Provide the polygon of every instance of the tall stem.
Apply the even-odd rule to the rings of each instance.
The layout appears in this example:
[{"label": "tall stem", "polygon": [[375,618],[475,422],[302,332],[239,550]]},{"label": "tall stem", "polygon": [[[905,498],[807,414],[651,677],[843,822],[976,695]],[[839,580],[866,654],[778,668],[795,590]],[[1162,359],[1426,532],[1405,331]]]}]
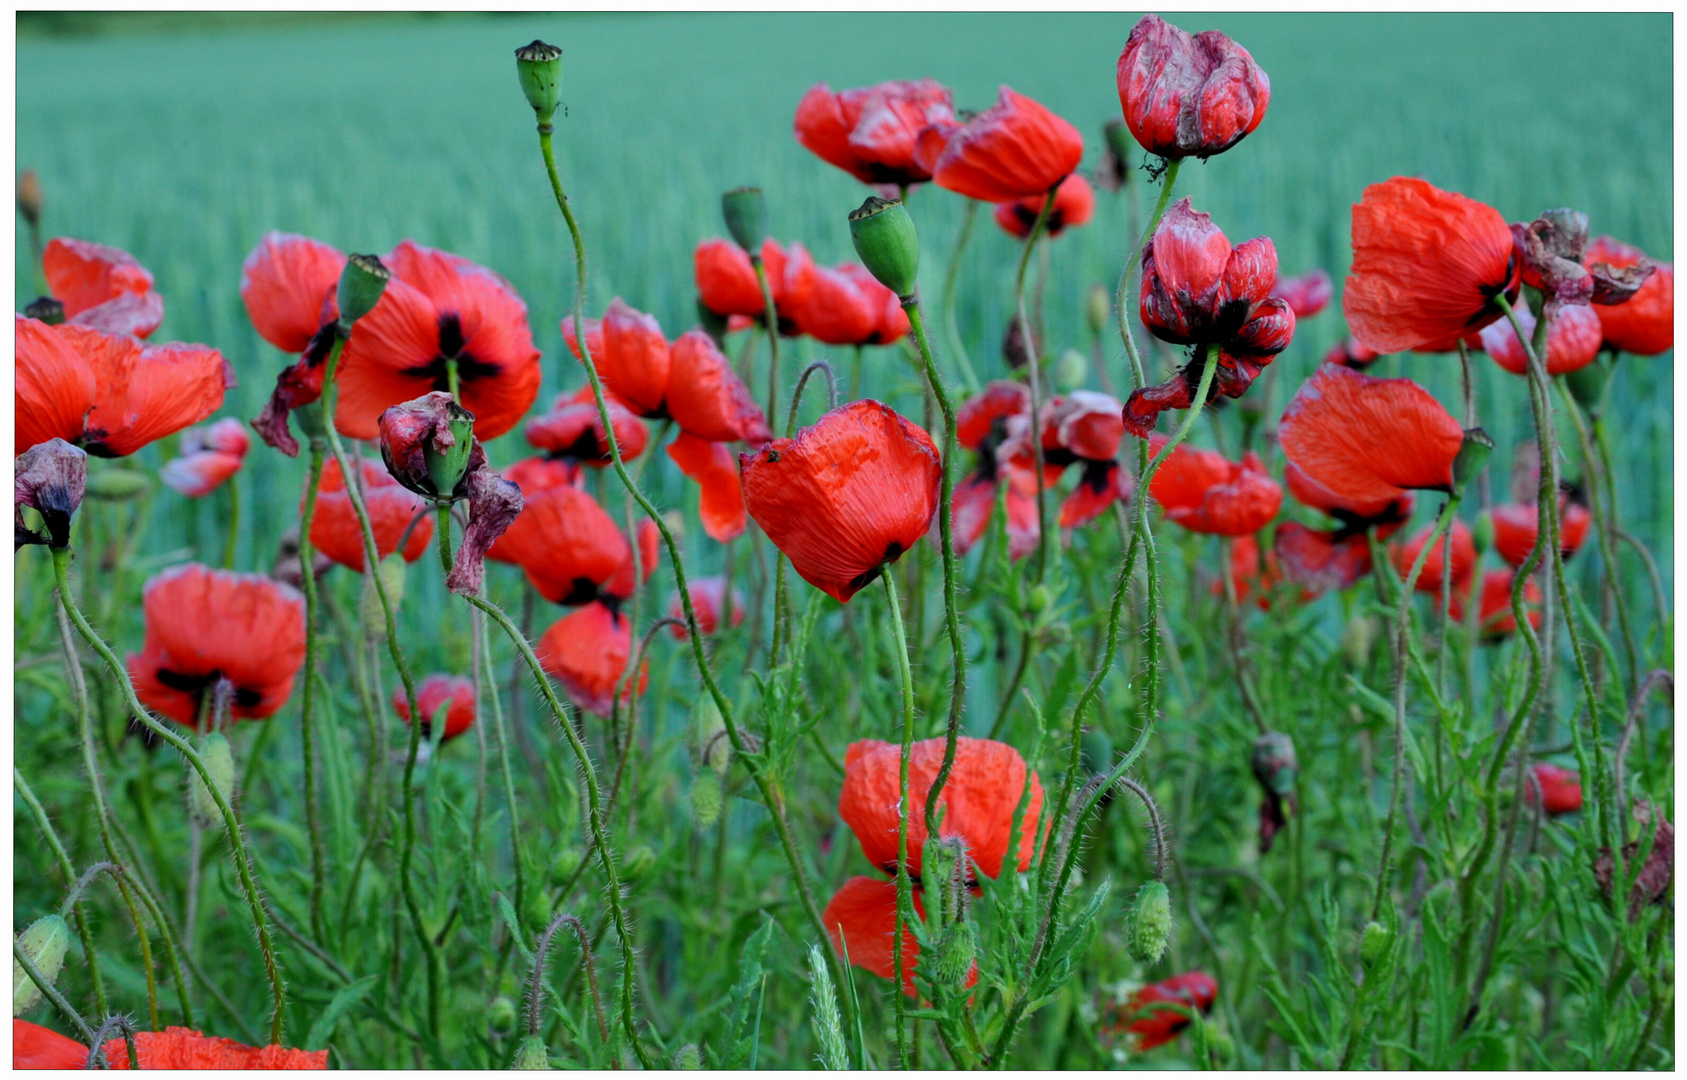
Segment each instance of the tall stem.
[{"label": "tall stem", "polygon": [[962,224],[951,253],[945,274],[942,298],[942,306],[945,329],[959,366],[963,380],[969,393],[978,393],[980,385],[965,349],[955,318],[955,290],[963,255],[975,225],[979,204],[977,200],[966,199]]},{"label": "tall stem", "polygon": [[759,252],[751,252],[750,256],[764,303],[764,316],[770,347],[769,375],[766,417],[770,424],[774,422],[778,409],[779,339],[778,317],[769,281]]},{"label": "tall stem", "polygon": [[1144,248],[1155,232],[1167,206],[1181,166],[1181,159],[1169,159],[1161,184],[1161,190],[1154,210],[1138,241],[1128,254],[1116,293],[1116,317],[1119,331],[1132,366],[1137,388],[1147,385],[1145,371],[1132,334],[1129,328],[1128,301],[1130,277],[1139,265]]},{"label": "tall stem", "polygon": [[[304,773],[303,796],[305,801],[311,860],[310,923],[313,935],[320,941],[324,936],[322,909],[326,874],[326,859],[318,811],[313,725],[313,712],[319,645],[317,626],[319,611],[318,588],[314,572],[314,551],[310,536],[324,462],[325,442],[320,436],[312,435],[309,440],[310,463],[299,535],[299,555],[305,604],[305,656],[300,721]],[[348,476],[344,482],[349,489],[353,481]]]},{"label": "tall stem", "polygon": [[[899,766],[896,897],[895,922],[892,946],[893,955],[896,1037],[900,1065],[905,1069],[911,1067],[904,987],[908,980],[904,952],[904,930],[914,917],[911,879],[908,862],[910,763],[914,733],[914,703],[912,677],[904,628],[893,575],[886,567],[880,576],[884,582],[893,634],[901,685],[903,724]],[[927,843],[936,842],[936,832],[927,832]]]},{"label": "tall stem", "polygon": [[1031,255],[1052,211],[1056,196],[1056,188],[1051,188],[1024,243],[1017,270],[1015,286],[1015,308],[1021,343],[1027,362],[1031,412],[1030,417],[1030,432],[1034,461],[1039,531],[1036,579],[1040,584],[1047,571],[1051,538],[1048,518],[1041,429],[1041,397],[1039,349],[1032,336],[1025,297],[1025,279]]}]

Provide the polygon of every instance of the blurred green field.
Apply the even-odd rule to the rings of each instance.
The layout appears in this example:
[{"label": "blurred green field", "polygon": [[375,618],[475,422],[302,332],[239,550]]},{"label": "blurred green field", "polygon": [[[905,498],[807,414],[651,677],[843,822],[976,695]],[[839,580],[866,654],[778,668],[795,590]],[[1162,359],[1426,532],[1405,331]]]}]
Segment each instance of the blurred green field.
[{"label": "blurred green field", "polygon": [[[241,379],[219,415],[255,417],[285,360],[253,332],[237,294],[242,260],[268,229],[306,233],[349,251],[384,251],[406,237],[464,255],[505,275],[527,301],[550,395],[583,380],[563,349],[557,321],[573,297],[572,254],[547,186],[510,53],[537,36],[566,50],[558,161],[589,248],[591,313],[619,294],[676,335],[695,320],[691,248],[720,232],[719,192],[749,182],[766,189],[776,238],[801,241],[824,263],[853,258],[845,219],[865,189],[794,142],[790,118],[804,89],[930,75],[953,87],[958,107],[985,107],[1003,82],[1046,103],[1085,133],[1085,169],[1099,160],[1102,124],[1120,115],[1113,67],[1136,15],[714,15],[664,14],[273,19],[37,21],[21,26],[17,52],[17,163],[39,172],[46,194],[45,231],[125,247],[154,273],[168,313],[154,340],[202,340],[223,350]],[[1271,108],[1261,128],[1226,155],[1184,168],[1178,185],[1234,239],[1270,234],[1286,275],[1324,265],[1339,283],[1348,263],[1348,209],[1369,182],[1413,174],[1494,205],[1512,221],[1566,204],[1663,261],[1674,257],[1671,16],[1175,15],[1185,29],[1221,28],[1248,48],[1272,78]],[[1265,862],[1252,851],[1258,791],[1246,767],[1253,731],[1224,679],[1223,643],[1182,621],[1212,618],[1210,539],[1162,528],[1167,591],[1179,611],[1165,746],[1153,751],[1180,854],[1214,934],[1182,928],[1177,961],[1223,952],[1233,983],[1221,1011],[1245,1067],[1313,1065],[1270,1023],[1279,1015],[1260,990],[1269,940],[1290,980],[1323,968],[1318,890],[1327,886],[1354,915],[1387,799],[1388,727],[1358,707],[1342,673],[1340,634],[1360,590],[1287,617],[1256,618],[1259,685],[1301,745],[1306,844]],[[651,667],[649,753],[675,767],[644,778],[623,843],[649,842],[663,859],[641,896],[642,999],[674,1040],[698,1038],[734,975],[737,949],[764,909],[803,931],[771,843],[733,847],[726,925],[693,903],[709,872],[719,901],[724,839],[694,835],[685,817],[685,718],[696,684],[689,654],[661,640]],[[1621,359],[1609,416],[1623,518],[1673,582],[1673,366],[1668,356]],[[295,705],[269,725],[240,725],[236,753],[244,769],[270,747],[245,802],[275,896],[296,905],[302,864]],[[836,693],[820,722],[828,743],[885,732],[896,707],[876,593],[843,618],[816,693]],[[1089,347],[1081,306],[1093,283],[1113,287],[1131,241],[1129,198],[1099,192],[1096,220],[1051,244],[1046,351]],[[958,323],[980,378],[997,377],[1018,247],[982,216],[962,269]],[[81,771],[64,767],[57,666],[19,680],[19,760],[42,795],[59,818],[78,805]],[[255,444],[244,471],[237,569],[267,570],[302,486],[305,466]],[[227,503],[223,493],[192,503],[166,490],[152,501],[128,587],[168,561],[220,558]],[[467,668],[470,644],[460,604],[436,627],[447,598],[436,574],[411,572],[403,636],[418,671]],[[105,736],[128,788],[116,798],[148,849],[174,851],[184,829],[148,799],[173,797],[105,702]],[[342,685],[324,793],[335,859],[356,857],[362,725]],[[861,862],[835,815],[836,773],[814,760],[792,811],[803,843],[833,837],[812,863],[823,895]],[[1073,992],[1023,1032],[1019,1065],[1103,1067],[1091,1006]],[[768,985],[763,1066],[811,1064],[800,951],[785,944]],[[1563,1031],[1483,1045],[1487,1067],[1602,1063],[1593,1008],[1560,1006]],[[1483,424],[1500,446],[1490,466],[1496,501],[1504,501],[1512,448],[1534,432],[1522,381],[1477,357]],[[551,746],[521,774],[534,838],[579,843],[572,766]],[[1073,639],[1088,645],[1118,551],[1100,526],[1072,546]],[[923,244],[922,290],[934,299],[963,208],[961,198],[929,186],[910,198]],[[463,935],[492,941],[486,870],[453,870],[444,838],[425,866],[430,888],[464,895]],[[243,1015],[257,1023],[265,1003],[249,929],[227,917],[201,931],[251,977],[220,976]],[[1345,330],[1337,306],[1305,323],[1277,364],[1277,408]],[[27,551],[20,561],[18,645],[57,660],[44,574]],[[1562,942],[1532,926],[1525,958],[1503,984],[1513,1013],[1548,1016],[1531,987]],[[921,390],[897,352],[869,349],[867,388],[917,419]],[[414,1051],[362,1016],[358,1043],[336,1044],[336,1063],[415,1065]],[[921,701],[937,698],[945,672],[935,562],[928,558]],[[988,729],[1008,666],[980,644],[967,716],[973,734]],[[1394,357],[1376,373],[1412,375],[1452,405],[1459,395],[1456,357]],[[295,951],[294,1038],[320,1014],[333,986]],[[643,479],[659,505],[695,507],[696,491],[659,455]],[[1077,649],[1069,666],[1033,670],[1029,686],[1058,715],[1080,669]],[[474,752],[460,745],[440,781],[459,809],[475,801]],[[1097,847],[1097,858],[1140,871],[1148,859],[1139,834],[1119,828]],[[102,629],[120,652],[140,642],[139,605],[108,604]],[[473,1030],[486,997],[466,967],[453,991],[453,1024]],[[392,930],[383,906],[342,960],[361,973]],[[509,703],[520,739],[552,739],[529,696]],[[57,902],[52,883],[18,879],[19,916]],[[741,789],[731,839],[755,838],[765,815]],[[104,957],[132,1005],[142,990],[132,953]],[[718,571],[721,548],[687,532],[688,569]],[[1121,730],[1131,720],[1127,655],[1107,703]],[[488,586],[508,610],[521,607],[519,575],[495,567]],[[358,581],[341,570],[326,579],[342,611],[355,611]],[[1650,587],[1631,561],[1624,586],[1637,610],[1651,613]],[[20,224],[16,305],[35,295]],[[1373,688],[1392,684],[1381,646],[1361,672]],[[515,433],[487,448],[496,465],[527,454]],[[1645,623],[1649,661],[1665,664],[1672,646]],[[1005,624],[979,612],[971,631],[998,644]],[[168,456],[169,439],[136,456],[151,471]],[[1126,368],[1116,336],[1106,339],[1116,385]],[[1007,729],[1023,749],[1031,742],[1024,710]],[[1570,571],[1593,581],[1592,543]],[[213,1007],[206,1030],[241,1035]],[[651,588],[663,604],[672,587],[664,564]],[[90,823],[62,826],[92,851]],[[792,347],[803,358],[829,355],[805,339]],[[557,613],[541,602],[535,634]]]}]

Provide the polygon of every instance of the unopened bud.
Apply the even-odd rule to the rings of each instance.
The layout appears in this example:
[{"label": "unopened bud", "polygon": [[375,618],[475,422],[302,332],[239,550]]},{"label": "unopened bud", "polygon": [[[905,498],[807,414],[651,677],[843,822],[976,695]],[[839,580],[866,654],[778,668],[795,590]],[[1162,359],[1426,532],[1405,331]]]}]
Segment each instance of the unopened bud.
[{"label": "unopened bud", "polygon": [[1145,965],[1157,964],[1167,950],[1172,926],[1172,915],[1168,889],[1160,880],[1151,880],[1142,886],[1136,895],[1130,916],[1128,946],[1132,958]]},{"label": "unopened bud", "polygon": [[[373,574],[366,573],[363,578],[359,601],[359,618],[366,632],[377,640],[384,640],[386,627],[385,613]],[[406,577],[406,562],[398,551],[385,557],[377,564],[375,573],[379,575],[380,583],[385,589],[387,600],[396,618],[404,597]]]},{"label": "unopened bud", "polygon": [[86,486],[86,496],[100,501],[115,502],[133,501],[146,495],[153,489],[152,479],[145,472],[124,468],[101,468],[88,475]]},{"label": "unopened bud", "polygon": [[514,1030],[517,1014],[516,1006],[509,997],[500,995],[489,1004],[487,1011],[487,1026],[494,1032],[501,1035],[507,1034]]},{"label": "unopened bud", "polygon": [[854,247],[862,262],[877,280],[903,299],[912,298],[916,286],[919,261],[919,241],[914,224],[903,203],[870,195],[848,218]]},{"label": "unopened bud", "polygon": [[[37,919],[16,939],[19,949],[49,983],[54,983],[62,969],[70,937],[69,929],[63,918],[54,914]],[[20,1016],[40,1000],[42,995],[40,989],[24,970],[23,966],[14,959],[14,1017]]]},{"label": "unopened bud", "polygon": [[1098,337],[1105,333],[1112,312],[1112,298],[1106,287],[1100,284],[1094,284],[1090,289],[1086,297],[1086,316],[1088,327],[1092,335]]},{"label": "unopened bud", "polygon": [[1608,378],[1607,370],[1602,364],[1595,362],[1567,373],[1563,378],[1573,398],[1586,410],[1591,414],[1596,411],[1602,399]]},{"label": "unopened bud", "polygon": [[509,1068],[513,1071],[550,1070],[551,1066],[547,1047],[543,1038],[532,1034],[522,1040]]},{"label": "unopened bud", "polygon": [[1055,360],[1050,376],[1055,387],[1062,392],[1069,392],[1081,387],[1088,375],[1089,361],[1082,353],[1075,349],[1067,349]]},{"label": "unopened bud", "polygon": [[699,1047],[694,1043],[683,1044],[674,1054],[671,1063],[672,1069],[676,1071],[697,1071],[702,1069],[701,1057]]},{"label": "unopened bud", "polygon": [[349,256],[338,283],[337,300],[341,330],[349,333],[353,324],[371,311],[379,301],[392,274],[374,254],[354,254]]},{"label": "unopened bud", "polygon": [[41,296],[30,302],[24,309],[23,313],[26,317],[34,319],[48,325],[58,325],[65,322],[65,308],[62,302],[47,296]]},{"label": "unopened bud", "polygon": [[731,761],[732,746],[725,734],[725,723],[711,693],[706,692],[699,697],[693,712],[698,751],[702,762],[715,772],[717,779],[724,780]]},{"label": "unopened bud", "polygon": [[691,809],[694,822],[698,829],[707,829],[713,826],[718,819],[722,808],[722,794],[721,783],[712,770],[704,769],[693,778],[690,794]]},{"label": "unopened bud", "polygon": [[1474,548],[1478,556],[1485,554],[1492,546],[1494,539],[1494,524],[1490,513],[1485,511],[1478,515],[1472,533],[1472,537]]},{"label": "unopened bud", "polygon": [[16,188],[16,200],[19,211],[31,227],[38,227],[40,218],[44,205],[43,191],[37,174],[33,169],[27,169],[19,175]]},{"label": "unopened bud", "polygon": [[[211,732],[202,737],[197,751],[212,779],[225,799],[231,802],[234,798],[235,768],[229,741],[221,733]],[[200,822],[208,825],[221,820],[221,813],[216,801],[197,770],[190,766],[188,771],[191,810]]]},{"label": "unopened bud", "polygon": [[515,51],[520,85],[529,104],[534,110],[540,125],[549,125],[560,102],[560,85],[562,77],[562,49],[536,39],[531,43]]},{"label": "unopened bud", "polygon": [[951,987],[959,987],[963,985],[975,962],[977,947],[974,929],[970,922],[960,921],[951,925],[938,943],[936,960],[932,970],[934,981],[940,985]]},{"label": "unopened bud", "polygon": [[553,859],[550,872],[552,885],[559,888],[569,883],[579,870],[583,860],[581,852],[574,848],[562,848]]},{"label": "unopened bud", "polygon": [[622,866],[622,877],[628,881],[636,881],[642,879],[654,868],[656,861],[655,853],[649,845],[640,844],[629,851],[624,858]]},{"label": "unopened bud", "polygon": [[1039,614],[1048,609],[1052,602],[1052,592],[1046,585],[1038,584],[1032,588],[1027,597],[1027,610],[1033,614]]},{"label": "unopened bud", "polygon": [[730,190],[722,195],[722,212],[728,231],[738,245],[759,260],[762,246],[768,232],[768,212],[765,197],[760,187],[746,187]]},{"label": "unopened bud", "polygon": [[1267,732],[1256,739],[1253,750],[1251,764],[1255,776],[1267,790],[1281,796],[1287,795],[1293,791],[1298,773],[1298,763],[1294,745],[1290,736],[1281,732]]},{"label": "unopened bud", "polygon": [[1379,922],[1373,920],[1366,925],[1362,933],[1359,952],[1361,963],[1366,969],[1371,969],[1385,957],[1392,942],[1392,935],[1389,929]]},{"label": "unopened bud", "polygon": [[1463,434],[1463,441],[1452,467],[1455,490],[1462,492],[1470,481],[1474,480],[1485,466],[1495,444],[1485,431],[1479,427],[1466,430]]}]

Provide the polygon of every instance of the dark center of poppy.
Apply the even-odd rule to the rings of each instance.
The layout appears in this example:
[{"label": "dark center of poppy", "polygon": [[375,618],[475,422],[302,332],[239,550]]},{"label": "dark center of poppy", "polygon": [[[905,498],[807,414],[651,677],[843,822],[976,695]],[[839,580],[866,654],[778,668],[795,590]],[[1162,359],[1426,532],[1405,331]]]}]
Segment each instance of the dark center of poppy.
[{"label": "dark center of poppy", "polygon": [[569,590],[558,602],[566,606],[577,606],[586,604],[599,598],[599,589],[597,583],[583,576],[572,579]]},{"label": "dark center of poppy", "polygon": [[854,590],[858,590],[875,581],[880,575],[885,567],[895,562],[905,550],[900,543],[893,541],[888,544],[884,554],[879,563],[869,570],[851,580],[848,584]]},{"label": "dark center of poppy", "polygon": [[[193,675],[178,672],[162,667],[156,674],[158,681],[169,688],[194,695],[196,702],[202,700],[204,693],[226,678],[219,668],[208,673],[201,675]],[[232,700],[234,706],[250,708],[262,703],[263,696],[260,692],[236,685]]]},{"label": "dark center of poppy", "polygon": [[465,385],[475,380],[496,377],[502,370],[498,364],[484,361],[465,351],[466,342],[458,314],[447,311],[439,316],[437,325],[439,353],[432,361],[405,369],[403,374],[416,378],[426,378],[432,380],[432,390],[448,392],[451,388],[447,362],[455,361],[460,384]]},{"label": "dark center of poppy", "polygon": [[1113,477],[1118,467],[1117,462],[1112,460],[1095,461],[1086,459],[1079,482],[1097,496],[1103,495],[1114,483]]},{"label": "dark center of poppy", "polygon": [[1339,543],[1364,533],[1368,527],[1401,524],[1408,520],[1409,514],[1405,499],[1394,499],[1379,514],[1366,518],[1346,508],[1336,508],[1327,512],[1342,524],[1332,535],[1332,543]]}]

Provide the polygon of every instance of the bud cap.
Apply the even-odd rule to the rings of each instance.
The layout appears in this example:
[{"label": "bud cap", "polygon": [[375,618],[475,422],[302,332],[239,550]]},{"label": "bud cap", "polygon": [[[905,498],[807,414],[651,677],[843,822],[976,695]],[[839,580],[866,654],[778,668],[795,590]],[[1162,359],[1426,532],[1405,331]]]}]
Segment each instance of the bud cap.
[{"label": "bud cap", "polygon": [[541,125],[550,125],[560,101],[560,84],[562,76],[562,50],[536,39],[531,44],[515,50],[519,80],[523,92]]},{"label": "bud cap", "polygon": [[851,235],[857,254],[872,275],[904,301],[913,296],[916,285],[919,260],[919,243],[915,225],[902,202],[870,195],[861,206],[849,215]]}]

